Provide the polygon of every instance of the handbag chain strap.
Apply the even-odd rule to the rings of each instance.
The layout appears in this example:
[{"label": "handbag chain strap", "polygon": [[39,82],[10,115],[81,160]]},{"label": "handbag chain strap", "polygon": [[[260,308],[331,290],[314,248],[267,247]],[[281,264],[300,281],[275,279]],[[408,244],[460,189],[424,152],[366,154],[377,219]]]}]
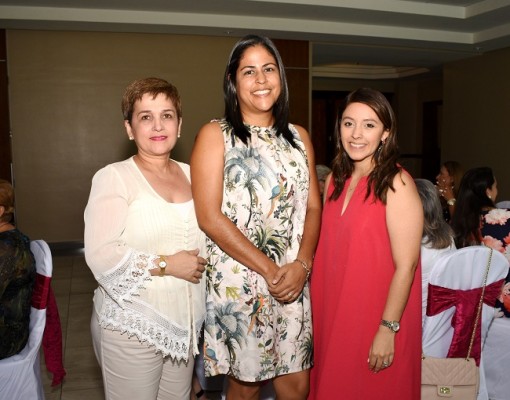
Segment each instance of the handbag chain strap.
[{"label": "handbag chain strap", "polygon": [[490,268],[493,250],[492,248],[488,248],[490,250],[486,269],[484,279],[480,300],[479,302],[476,316],[469,346],[467,355],[466,360],[469,359],[473,345],[475,337],[476,329],[479,322],[480,317],[483,304],[484,295]]}]

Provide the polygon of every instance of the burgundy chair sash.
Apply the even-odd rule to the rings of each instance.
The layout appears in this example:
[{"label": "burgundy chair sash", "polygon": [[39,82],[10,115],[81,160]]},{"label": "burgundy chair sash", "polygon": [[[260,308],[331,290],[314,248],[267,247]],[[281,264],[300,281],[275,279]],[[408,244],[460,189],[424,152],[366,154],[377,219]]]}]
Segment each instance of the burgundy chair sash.
[{"label": "burgundy chair sash", "polygon": [[43,335],[42,344],[46,367],[53,375],[52,386],[60,385],[66,373],[63,366],[62,345],[62,336],[61,325],[56,300],[51,285],[51,278],[37,273],[33,291],[31,306],[37,309],[46,309],[46,323]]},{"label": "burgundy chair sash", "polygon": [[51,277],[48,277],[37,273],[36,276],[31,302],[32,307],[39,309],[44,309],[47,307],[48,295],[50,288]]},{"label": "burgundy chair sash", "polygon": [[[429,284],[428,289],[427,316],[434,316],[452,307],[456,307],[451,323],[454,331],[452,340],[447,357],[466,357],[468,351],[476,315],[477,309],[480,299],[482,288],[476,288],[468,290],[456,290]],[[498,281],[486,286],[483,302],[489,306],[494,307],[497,299],[501,292],[504,279]],[[476,329],[474,343],[470,356],[474,358],[479,366],[481,350],[481,323],[479,323]]]},{"label": "burgundy chair sash", "polygon": [[46,321],[46,326],[44,331],[42,344],[46,366],[47,370],[53,374],[53,377],[51,386],[55,386],[61,384],[66,374],[63,364],[62,343],[62,331],[58,309],[55,297],[52,289],[50,285],[48,299]]}]

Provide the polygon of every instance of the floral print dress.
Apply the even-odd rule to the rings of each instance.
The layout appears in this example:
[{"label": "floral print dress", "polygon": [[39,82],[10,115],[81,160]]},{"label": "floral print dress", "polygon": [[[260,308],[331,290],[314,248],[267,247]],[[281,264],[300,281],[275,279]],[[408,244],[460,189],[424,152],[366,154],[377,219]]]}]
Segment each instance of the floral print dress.
[{"label": "floral print dress", "polygon": [[[207,238],[207,249],[209,260],[206,277],[207,297],[207,311],[204,338],[204,360],[206,375],[229,374],[242,381],[255,382],[311,368],[312,331],[308,282],[297,300],[288,304],[281,304],[272,297],[262,276],[241,264],[221,250],[213,241]],[[309,188],[309,172],[305,149],[294,126],[290,126],[297,144],[296,149],[282,136],[277,136],[272,128],[247,126],[251,134],[248,146],[232,134],[232,127],[224,120],[219,120],[223,132],[225,149],[224,180],[222,211],[252,243],[280,266],[293,261],[297,255],[303,231]]]},{"label": "floral print dress", "polygon": [[[488,211],[482,212],[481,219],[481,229],[482,243],[504,254],[510,262],[510,210],[495,208]],[[499,316],[503,316],[510,317],[510,273],[509,273],[501,295],[496,303],[496,308],[500,308]]]}]

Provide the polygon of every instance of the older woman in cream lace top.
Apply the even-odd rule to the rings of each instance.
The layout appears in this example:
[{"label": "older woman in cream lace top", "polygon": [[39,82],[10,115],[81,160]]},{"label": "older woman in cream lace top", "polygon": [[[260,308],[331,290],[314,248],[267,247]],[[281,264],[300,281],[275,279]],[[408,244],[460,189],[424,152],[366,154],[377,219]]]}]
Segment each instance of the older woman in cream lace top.
[{"label": "older woman in cream lace top", "polygon": [[96,173],[93,179],[90,197],[85,212],[85,249],[86,261],[100,285],[94,294],[94,310],[91,323],[95,351],[102,368],[106,399],[189,399],[194,355],[198,353],[197,339],[205,314],[204,290],[202,276],[206,262],[202,257],[205,239],[197,224],[191,193],[189,166],[171,159],[170,152],[180,135],[181,113],[179,96],[175,87],[162,79],[149,78],[133,82],[126,90],[123,101],[123,108],[126,130],[130,139],[135,141],[138,151],[134,157],[107,166]]}]

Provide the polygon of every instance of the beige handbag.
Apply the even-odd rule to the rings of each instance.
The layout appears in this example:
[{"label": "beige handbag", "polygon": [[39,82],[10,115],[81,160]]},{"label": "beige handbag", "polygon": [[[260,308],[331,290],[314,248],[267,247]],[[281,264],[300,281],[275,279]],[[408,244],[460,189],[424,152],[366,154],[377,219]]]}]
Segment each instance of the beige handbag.
[{"label": "beige handbag", "polygon": [[468,351],[466,358],[440,358],[428,357],[422,354],[422,372],[421,395],[421,400],[438,400],[442,399],[461,400],[476,400],[479,388],[479,369],[476,365],[475,359],[470,357],[476,330],[480,317],[488,274],[490,267],[493,249],[490,249],[488,263],[486,269],[482,291]]}]

